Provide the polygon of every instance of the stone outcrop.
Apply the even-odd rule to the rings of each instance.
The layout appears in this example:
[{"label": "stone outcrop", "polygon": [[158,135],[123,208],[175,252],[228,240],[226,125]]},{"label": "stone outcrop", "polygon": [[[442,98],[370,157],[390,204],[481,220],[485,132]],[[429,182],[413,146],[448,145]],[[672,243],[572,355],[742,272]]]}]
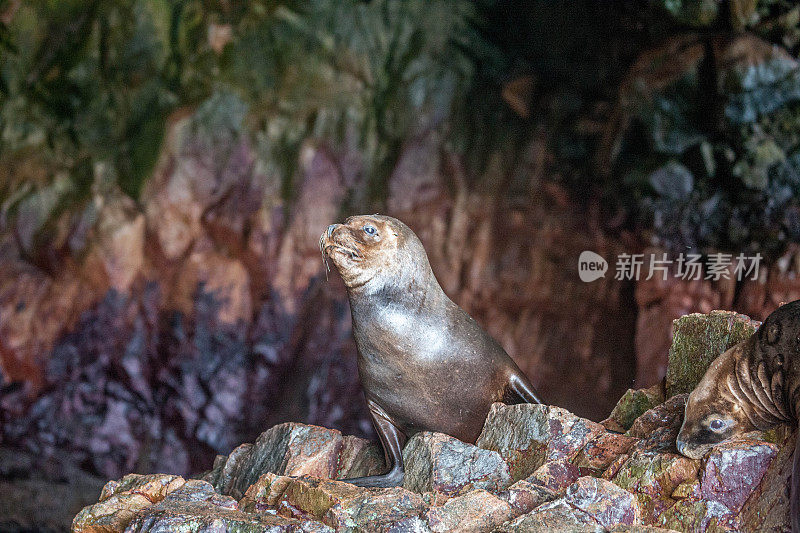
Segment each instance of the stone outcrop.
[{"label": "stone outcrop", "polygon": [[[98,502],[83,509],[73,520],[74,532],[153,531],[194,531],[213,526],[215,531],[300,531],[541,532],[558,530],[612,532],[780,530],[788,527],[788,504],[785,491],[795,438],[788,428],[715,445],[701,461],[682,457],[673,446],[682,419],[686,393],[663,400],[658,390],[628,391],[605,425],[628,426],[624,435],[554,406],[493,404],[480,439],[473,446],[443,434],[424,432],[411,437],[404,450],[406,477],[404,487],[383,489],[354,487],[340,478],[378,473],[385,467],[377,445],[325,428],[293,423],[280,424],[264,432],[253,444],[244,444],[215,461],[214,468],[197,481],[174,475],[129,475],[105,485]],[[725,347],[730,338],[720,334],[720,319],[730,323],[726,314],[687,316],[693,327],[683,329],[671,359],[676,364],[713,360],[711,353]],[[692,388],[701,373],[699,364],[683,378],[682,387]],[[751,325],[745,317],[735,316],[734,324]]]}]

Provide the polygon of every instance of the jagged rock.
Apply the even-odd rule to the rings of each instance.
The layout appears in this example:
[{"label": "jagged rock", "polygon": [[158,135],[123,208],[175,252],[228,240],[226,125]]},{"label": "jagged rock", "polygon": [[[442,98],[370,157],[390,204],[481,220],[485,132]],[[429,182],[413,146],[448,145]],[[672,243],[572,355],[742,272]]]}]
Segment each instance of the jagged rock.
[{"label": "jagged rock", "polygon": [[680,429],[684,417],[685,407],[688,396],[687,394],[681,394],[672,397],[665,402],[647,411],[635,420],[626,435],[640,439],[635,445],[636,449],[647,451],[670,451],[676,453],[675,440]]},{"label": "jagged rock", "polygon": [[144,475],[130,474],[118,481],[110,481],[103,487],[98,503],[86,507],[77,514],[72,523],[72,531],[77,532],[122,531],[138,511],[162,500],[171,493],[183,486],[186,482],[181,476],[162,474]]},{"label": "jagged rock", "polygon": [[723,443],[714,447],[706,459],[701,476],[701,496],[710,501],[716,501],[724,505],[733,512],[737,513],[759,483],[778,452],[777,445],[757,441],[746,440]]},{"label": "jagged rock", "polygon": [[383,451],[379,445],[361,438],[356,437],[349,435],[344,435],[342,442],[342,449],[340,453],[337,469],[336,479],[344,479],[369,476],[381,474],[385,469],[385,463]]},{"label": "jagged rock", "polygon": [[796,440],[796,431],[788,431],[785,437],[779,441],[779,450],[777,456],[771,461],[758,486],[747,500],[742,508],[740,515],[740,529],[744,531],[788,531],[790,527],[788,482],[792,474],[794,452]]},{"label": "jagged rock", "polygon": [[708,314],[695,313],[683,316],[673,321],[673,341],[669,351],[666,381],[666,397],[669,398],[677,394],[690,393],[704,375],[707,368],[714,359],[729,348],[751,336],[760,324],[745,315],[727,311],[713,311]]},{"label": "jagged rock", "polygon": [[173,532],[218,531],[222,532],[255,533],[268,532],[272,533],[297,532],[320,533],[332,531],[330,528],[318,522],[307,520],[297,520],[269,514],[252,514],[239,511],[237,502],[232,498],[216,493],[208,482],[196,480],[189,480],[180,488],[172,492],[160,502],[141,510],[131,521],[126,530],[131,533],[159,532],[168,531]]},{"label": "jagged rock", "polygon": [[664,392],[663,385],[659,383],[647,389],[628,389],[615,406],[608,418],[601,422],[608,430],[623,433],[630,429],[635,420],[645,412],[664,402]]},{"label": "jagged rock", "polygon": [[604,430],[602,426],[594,422],[580,418],[562,408],[550,406],[530,404],[509,405],[494,403],[491,408],[483,430],[476,443],[478,447],[499,452],[508,465],[513,480],[517,481],[530,475],[546,461],[564,458],[573,459],[585,445]]},{"label": "jagged rock", "polygon": [[598,474],[605,470],[620,456],[629,452],[634,445],[638,442],[637,438],[610,432],[604,432],[591,441],[580,451],[575,460],[574,464],[579,467],[586,468]]},{"label": "jagged rock", "polygon": [[520,515],[528,513],[543,504],[554,500],[558,498],[558,494],[540,485],[531,483],[525,480],[520,480],[512,485],[508,490],[500,494],[509,504],[516,515]]},{"label": "jagged rock", "polygon": [[170,493],[179,488],[186,482],[182,477],[174,475],[162,474],[141,475],[137,474],[128,474],[118,481],[110,481],[103,487],[99,500],[101,502],[114,495],[127,494],[139,494],[144,496],[152,502],[160,501]]},{"label": "jagged rock", "polygon": [[100,503],[86,507],[73,519],[72,530],[77,533],[114,532],[125,530],[138,511],[150,506],[154,503],[141,494],[120,494],[112,497]]},{"label": "jagged rock", "polygon": [[268,473],[261,476],[256,483],[250,486],[244,496],[239,502],[240,508],[245,511],[250,512],[254,512],[265,511],[277,507],[280,499],[286,490],[289,484],[296,479],[288,476],[282,476],[271,473]]},{"label": "jagged rock", "polygon": [[277,474],[297,476],[308,475],[331,480],[336,477],[344,439],[339,431],[320,427],[294,423],[285,423],[277,425],[261,434],[254,444],[241,446],[235,450],[225,459],[216,460],[213,471],[205,477],[213,482],[215,489],[225,494],[240,498],[259,477],[268,472]]},{"label": "jagged rock", "polygon": [[511,481],[507,465],[498,452],[482,449],[441,433],[421,432],[414,435],[407,444],[403,452],[405,468],[404,487],[415,492],[423,492],[432,491],[449,496],[454,496],[478,488],[495,492],[506,488]]},{"label": "jagged rock", "polygon": [[691,497],[677,502],[674,506],[666,510],[658,517],[657,526],[685,531],[696,531],[700,532],[711,531],[737,531],[733,524],[733,516],[725,506],[715,501],[705,501],[697,497]]},{"label": "jagged rock", "polygon": [[558,459],[560,460],[547,461],[532,474],[524,480],[534,485],[538,485],[550,490],[558,494],[562,493],[567,487],[571,485],[578,479],[580,475],[578,466],[567,459]]},{"label": "jagged rock", "polygon": [[505,524],[494,531],[501,533],[549,533],[555,531],[569,531],[575,533],[600,533],[606,530],[600,523],[587,513],[571,506],[563,500],[558,500],[538,507],[529,513],[521,516],[511,522]]},{"label": "jagged rock", "polygon": [[419,495],[400,487],[395,488],[364,491],[355,498],[337,503],[327,512],[323,521],[338,530],[354,528],[359,531],[382,532],[391,532],[418,531],[422,525],[419,519],[427,509],[427,506]]},{"label": "jagged rock", "polygon": [[484,490],[478,488],[461,496],[451,499],[442,506],[429,509],[425,516],[431,531],[436,532],[444,532],[457,531],[467,533],[476,533],[491,530],[510,519],[512,514],[511,507],[507,502]]},{"label": "jagged rock", "polygon": [[[364,494],[366,490],[347,483],[310,477],[303,477],[299,478],[291,478],[286,484],[276,502],[277,512],[285,516],[310,518],[321,520],[335,504],[343,504]],[[277,491],[274,481],[270,487],[269,498],[271,499]]]},{"label": "jagged rock", "polygon": [[685,482],[696,480],[700,462],[674,454],[639,451],[634,451],[626,460],[612,479],[613,483],[630,492],[634,493],[639,501],[642,519],[645,524],[652,524],[657,517],[666,509],[674,505],[675,501],[670,497],[676,487]]},{"label": "jagged rock", "polygon": [[582,477],[567,489],[564,499],[567,503],[585,512],[594,518],[604,527],[610,528],[618,524],[632,525],[640,522],[641,514],[636,497],[631,493],[608,481],[591,477]]},{"label": "jagged rock", "polygon": [[242,510],[251,513],[277,512],[280,516],[321,521],[335,528],[354,528],[367,531],[388,531],[395,526],[401,531],[418,529],[420,525],[417,520],[428,507],[421,496],[402,488],[380,489],[366,489],[347,483],[310,477],[292,478],[269,473],[262,476],[257,483],[253,484],[239,503]]}]

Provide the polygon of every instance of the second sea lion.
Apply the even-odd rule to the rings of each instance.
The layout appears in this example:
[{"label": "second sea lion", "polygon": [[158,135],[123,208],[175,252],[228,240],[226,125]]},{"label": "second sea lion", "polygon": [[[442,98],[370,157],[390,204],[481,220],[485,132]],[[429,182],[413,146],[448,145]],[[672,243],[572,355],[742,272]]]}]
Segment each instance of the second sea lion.
[{"label": "second sea lion", "polygon": [[332,260],[347,287],[353,322],[353,332],[358,350],[358,368],[369,411],[384,449],[389,470],[386,474],[346,480],[360,486],[388,487],[402,484],[404,476],[402,450],[405,440],[419,431],[441,432],[473,444],[481,432],[492,402],[541,403],[530,382],[500,345],[465,312],[447,297],[434,276],[422,243],[410,228],[395,218],[375,215],[349,217],[344,224],[332,224],[320,238],[320,247],[324,255]]},{"label": "second sea lion", "polygon": [[[687,457],[700,459],[712,445],[752,431],[769,429],[781,423],[797,424],[800,407],[800,300],[781,306],[771,314],[751,337],[726,351],[713,361],[687,401],[684,421],[676,441],[678,450]],[[800,533],[800,437],[795,448],[790,497],[792,532]]]}]

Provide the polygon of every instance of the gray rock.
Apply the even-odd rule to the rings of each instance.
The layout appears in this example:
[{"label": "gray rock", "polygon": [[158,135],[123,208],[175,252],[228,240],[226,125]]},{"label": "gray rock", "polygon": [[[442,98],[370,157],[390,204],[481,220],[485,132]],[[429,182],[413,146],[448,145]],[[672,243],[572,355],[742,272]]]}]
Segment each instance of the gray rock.
[{"label": "gray rock", "polygon": [[497,403],[492,405],[483,430],[476,443],[478,447],[499,452],[508,465],[513,481],[527,477],[547,461],[561,459],[573,459],[588,442],[605,430],[601,425],[579,417],[559,407],[530,404],[508,405]]},{"label": "gray rock", "polygon": [[430,508],[426,514],[426,518],[431,531],[439,533],[454,531],[465,533],[475,533],[490,531],[510,519],[512,515],[511,507],[507,502],[484,490],[478,489],[461,496],[451,499],[442,506]]},{"label": "gray rock", "polygon": [[641,523],[641,514],[638,502],[635,495],[606,480],[589,477],[582,477],[567,489],[564,501],[590,515],[606,528],[610,528],[619,524],[630,525]]},{"label": "gray rock", "polygon": [[587,513],[571,506],[562,500],[558,500],[541,506],[529,513],[501,526],[496,531],[500,533],[550,533],[556,531],[568,531],[574,533],[600,533],[606,531],[603,526]]},{"label": "gray rock", "polygon": [[404,487],[419,493],[432,491],[450,496],[454,496],[473,489],[484,489],[494,492],[504,489],[511,483],[508,467],[498,452],[482,449],[441,433],[419,432],[410,439],[404,450],[405,476]]}]

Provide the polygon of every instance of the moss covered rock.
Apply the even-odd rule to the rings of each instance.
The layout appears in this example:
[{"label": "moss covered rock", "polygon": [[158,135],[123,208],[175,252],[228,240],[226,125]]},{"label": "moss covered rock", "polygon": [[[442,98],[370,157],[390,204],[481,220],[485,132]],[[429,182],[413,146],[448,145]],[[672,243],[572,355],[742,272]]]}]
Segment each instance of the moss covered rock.
[{"label": "moss covered rock", "polygon": [[745,315],[727,311],[713,311],[708,314],[695,313],[673,320],[673,342],[669,352],[666,380],[666,397],[669,398],[677,394],[688,393],[692,391],[703,376],[710,363],[719,355],[734,345],[746,339],[756,331],[760,323],[751,319]]}]

